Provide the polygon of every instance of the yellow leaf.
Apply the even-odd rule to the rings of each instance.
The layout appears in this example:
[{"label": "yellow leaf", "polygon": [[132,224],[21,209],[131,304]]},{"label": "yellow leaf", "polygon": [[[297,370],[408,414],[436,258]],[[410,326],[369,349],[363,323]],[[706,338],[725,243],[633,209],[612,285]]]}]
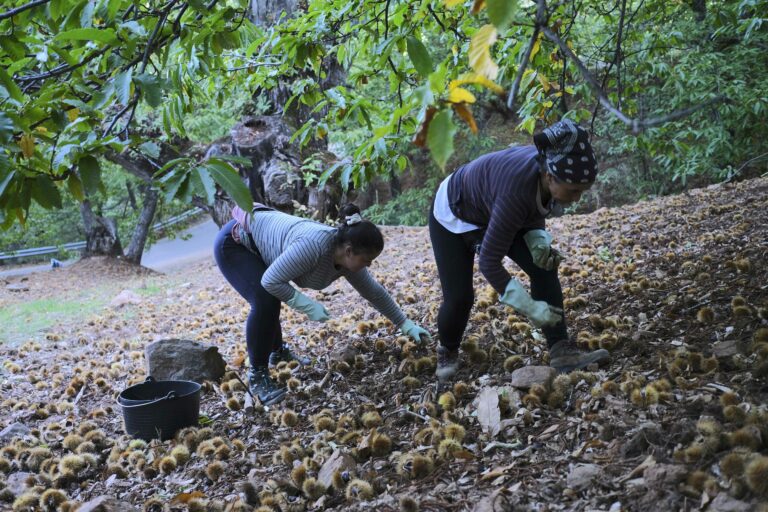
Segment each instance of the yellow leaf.
[{"label": "yellow leaf", "polygon": [[476,134],[478,130],[476,123],[470,109],[467,105],[462,103],[452,105],[454,110],[468,125],[472,133]]},{"label": "yellow leaf", "polygon": [[22,150],[24,157],[28,158],[32,157],[35,151],[35,140],[33,135],[29,134],[25,134],[21,136],[19,144]]},{"label": "yellow leaf", "polygon": [[473,70],[480,75],[490,80],[494,80],[498,74],[499,68],[492,60],[490,54],[490,48],[495,42],[497,38],[497,32],[495,27],[490,24],[486,24],[478,30],[472,38],[470,44],[468,59]]},{"label": "yellow leaf", "polygon": [[471,10],[471,14],[476,14],[480,11],[485,7],[485,0],[475,0],[473,6]]},{"label": "yellow leaf", "polygon": [[68,109],[67,114],[68,118],[70,122],[74,121],[78,118],[79,114],[79,109],[77,108],[73,108],[69,110]]},{"label": "yellow leaf", "polygon": [[464,0],[444,0],[444,3],[447,8],[453,8],[458,5],[462,4]]},{"label": "yellow leaf", "polygon": [[534,44],[530,54],[529,61],[533,61],[533,59],[538,52],[540,48],[543,35],[544,34],[540,33],[539,34]]},{"label": "yellow leaf", "polygon": [[449,90],[465,84],[472,84],[481,85],[489,89],[498,94],[504,94],[505,90],[499,85],[485,77],[474,73],[465,73],[455,80],[452,80],[449,85]]},{"label": "yellow leaf", "polygon": [[206,497],[204,493],[200,491],[193,491],[190,493],[179,493],[171,500],[170,504],[173,505],[181,504],[185,504],[189,503],[193,499],[202,498]]},{"label": "yellow leaf", "polygon": [[42,126],[37,126],[35,129],[36,132],[43,133],[47,133],[48,131],[46,127]]},{"label": "yellow leaf", "polygon": [[543,75],[539,73],[538,72],[537,77],[538,81],[540,82],[542,86],[545,93],[548,93],[551,87],[549,80]]},{"label": "yellow leaf", "polygon": [[476,100],[475,96],[469,91],[461,87],[451,88],[449,95],[448,101],[452,103],[474,103]]}]

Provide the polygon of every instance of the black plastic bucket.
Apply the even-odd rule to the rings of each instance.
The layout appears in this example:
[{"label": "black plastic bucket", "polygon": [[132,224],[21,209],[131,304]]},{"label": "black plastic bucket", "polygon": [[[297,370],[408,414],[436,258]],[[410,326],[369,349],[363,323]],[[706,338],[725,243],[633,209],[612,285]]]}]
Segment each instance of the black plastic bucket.
[{"label": "black plastic bucket", "polygon": [[132,386],[122,391],[117,400],[123,412],[125,432],[133,437],[146,440],[157,439],[166,440],[172,438],[179,429],[198,425],[201,386],[197,382],[178,380],[157,381],[149,375],[144,383]]}]

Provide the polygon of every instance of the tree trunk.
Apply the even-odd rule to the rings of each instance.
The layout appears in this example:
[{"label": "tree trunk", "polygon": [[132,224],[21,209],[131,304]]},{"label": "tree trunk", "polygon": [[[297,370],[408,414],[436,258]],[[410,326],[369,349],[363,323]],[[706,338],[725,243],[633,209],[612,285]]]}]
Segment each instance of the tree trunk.
[{"label": "tree trunk", "polygon": [[90,200],[86,198],[80,206],[81,213],[84,223],[86,239],[86,247],[83,256],[87,257],[101,255],[113,257],[123,256],[123,250],[119,239],[116,221],[112,218],[106,218],[95,214],[92,209]]},{"label": "tree trunk", "polygon": [[126,261],[138,265],[140,265],[147,238],[149,234],[155,214],[159,197],[159,192],[149,184],[142,187],[145,188],[142,209],[125,256]]}]

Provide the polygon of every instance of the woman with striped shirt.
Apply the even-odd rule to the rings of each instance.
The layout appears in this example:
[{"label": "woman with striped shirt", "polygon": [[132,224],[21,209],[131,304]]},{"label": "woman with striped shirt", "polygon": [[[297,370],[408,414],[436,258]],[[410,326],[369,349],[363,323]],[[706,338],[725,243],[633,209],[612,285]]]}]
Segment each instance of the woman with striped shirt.
[{"label": "woman with striped shirt", "polygon": [[324,306],[308,297],[291,285],[318,290],[325,288],[342,276],[369,302],[404,333],[417,341],[429,337],[429,333],[405,317],[386,290],[366,270],[382,251],[384,243],[382,234],[374,224],[361,218],[360,211],[354,204],[342,208],[340,224],[335,228],[310,220],[289,215],[258,204],[250,214],[236,207],[233,211],[233,219],[221,229],[214,243],[214,256],[223,275],[241,296],[249,302],[251,309],[246,322],[246,341],[251,367],[249,373],[249,388],[267,406],[284,399],[286,390],[271,379],[268,368],[280,361],[294,359],[305,365],[310,361],[299,357],[283,344],[279,315],[282,302],[307,315],[313,321],[326,321],[330,317]]},{"label": "woman with striped shirt", "polygon": [[[527,316],[531,323],[542,329],[549,347],[550,365],[563,373],[607,360],[609,355],[604,349],[584,354],[569,338],[563,312],[563,295],[556,269],[562,256],[551,247],[551,236],[545,230],[545,219],[553,209],[578,201],[582,193],[591,187],[597,174],[597,166],[587,133],[570,120],[563,120],[534,136],[534,146],[512,147],[485,155],[461,167],[443,181],[437,192],[429,220],[429,229],[444,298],[438,314],[439,337],[437,377],[442,380],[452,377],[459,368],[459,347],[474,300],[473,279],[473,261],[477,252],[480,272],[498,293],[500,301]],[[511,258],[531,279],[530,295],[518,280],[512,277],[502,264],[505,256]]]}]

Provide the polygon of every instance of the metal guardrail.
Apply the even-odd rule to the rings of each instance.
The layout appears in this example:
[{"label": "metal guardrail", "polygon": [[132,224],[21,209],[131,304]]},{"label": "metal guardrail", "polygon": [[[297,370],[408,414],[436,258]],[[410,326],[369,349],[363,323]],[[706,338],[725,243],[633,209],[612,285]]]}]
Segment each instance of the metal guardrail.
[{"label": "metal guardrail", "polygon": [[[59,246],[52,246],[24,249],[0,253],[0,261],[48,254],[56,254],[63,250],[70,251],[82,251],[86,246],[86,241],[80,241],[63,244]],[[202,211],[200,208],[195,208],[181,214],[157,223],[153,224],[152,230],[157,231],[176,224]]]}]

